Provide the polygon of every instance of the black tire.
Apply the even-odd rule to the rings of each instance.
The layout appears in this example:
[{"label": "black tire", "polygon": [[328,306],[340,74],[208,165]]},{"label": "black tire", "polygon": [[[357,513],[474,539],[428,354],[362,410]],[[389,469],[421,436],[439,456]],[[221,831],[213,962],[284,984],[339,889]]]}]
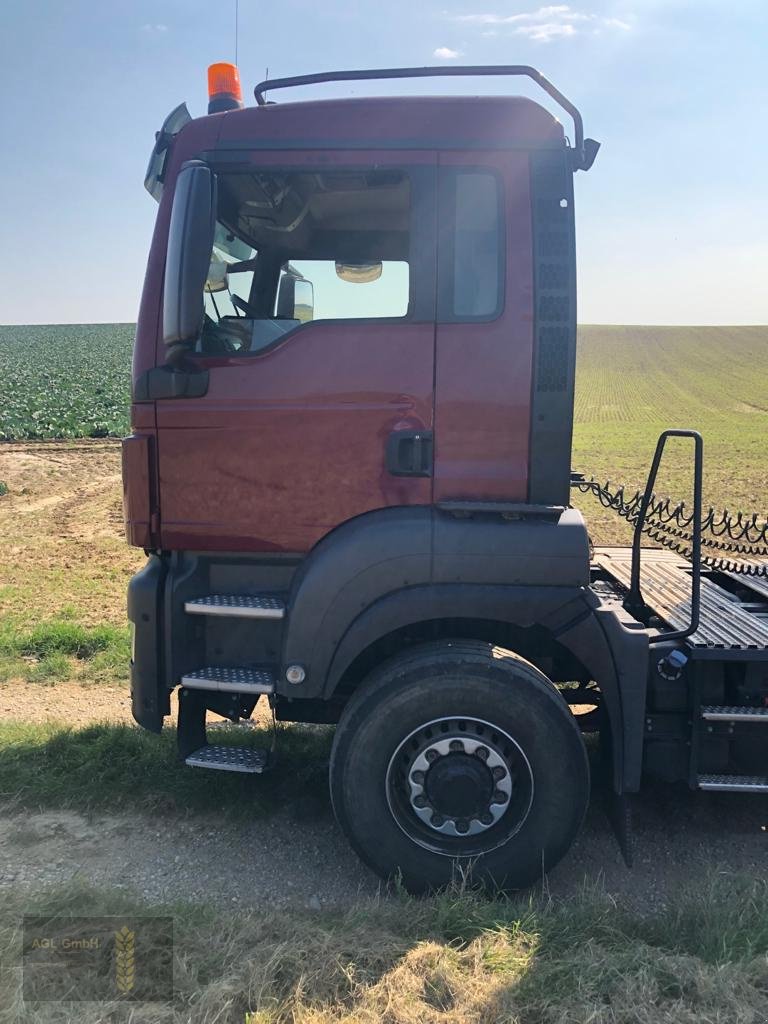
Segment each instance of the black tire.
[{"label": "black tire", "polygon": [[[383,878],[398,877],[413,894],[439,888],[469,873],[473,882],[504,891],[528,887],[559,861],[570,847],[582,823],[589,799],[589,766],[582,736],[565,701],[550,681],[533,665],[511,652],[486,643],[457,640],[419,645],[379,666],[361,685],[346,707],[337,728],[330,763],[331,798],[337,819],[359,857]],[[500,760],[494,771],[503,781],[487,783],[484,773]],[[493,805],[486,808],[487,785],[504,787],[489,798]],[[460,836],[469,827],[482,831]]]}]

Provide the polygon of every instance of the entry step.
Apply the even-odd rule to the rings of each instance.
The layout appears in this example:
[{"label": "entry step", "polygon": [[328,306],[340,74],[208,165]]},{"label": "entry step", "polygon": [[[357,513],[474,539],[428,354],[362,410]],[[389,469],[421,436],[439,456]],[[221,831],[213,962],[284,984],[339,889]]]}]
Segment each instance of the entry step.
[{"label": "entry step", "polygon": [[701,706],[701,717],[706,720],[713,721],[740,721],[763,722],[768,724],[768,708],[739,706]]},{"label": "entry step", "polygon": [[751,792],[751,793],[768,792],[768,776],[748,776],[720,774],[703,774],[698,776],[698,788],[703,790],[712,791]]},{"label": "entry step", "polygon": [[261,619],[282,619],[285,614],[285,605],[281,599],[268,595],[208,595],[185,602],[185,611],[192,614]]},{"label": "entry step", "polygon": [[189,766],[244,773],[261,774],[267,769],[269,759],[268,752],[262,749],[229,745],[207,745],[187,756],[184,762]]},{"label": "entry step", "polygon": [[267,669],[244,668],[207,667],[182,675],[181,685],[191,689],[199,689],[247,694],[270,694],[274,692],[274,677]]}]

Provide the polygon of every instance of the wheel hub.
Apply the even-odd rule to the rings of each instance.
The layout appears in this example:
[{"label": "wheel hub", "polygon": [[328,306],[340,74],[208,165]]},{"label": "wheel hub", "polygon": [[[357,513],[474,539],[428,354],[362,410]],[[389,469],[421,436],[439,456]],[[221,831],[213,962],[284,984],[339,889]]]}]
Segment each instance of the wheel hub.
[{"label": "wheel hub", "polygon": [[[475,720],[449,720],[428,723],[405,741],[411,748],[403,759],[408,809],[430,833],[451,838],[479,836],[492,828],[504,818],[513,803],[517,769],[521,761],[527,766],[527,760],[512,738],[486,723]],[[525,792],[521,792],[525,816],[530,805]],[[513,832],[522,823],[509,822]],[[521,790],[533,790],[526,783]],[[406,824],[395,814],[402,827]]]},{"label": "wheel hub", "polygon": [[427,771],[424,783],[424,792],[428,802],[439,815],[455,819],[478,817],[488,808],[494,787],[492,775],[485,764],[479,757],[463,753],[453,752],[436,760]]}]

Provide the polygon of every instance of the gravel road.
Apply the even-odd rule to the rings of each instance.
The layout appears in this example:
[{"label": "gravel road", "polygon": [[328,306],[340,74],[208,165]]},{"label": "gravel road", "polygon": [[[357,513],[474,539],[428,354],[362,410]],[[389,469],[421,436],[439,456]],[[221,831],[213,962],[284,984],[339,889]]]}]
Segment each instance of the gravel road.
[{"label": "gravel road", "polygon": [[[7,808],[0,821],[0,887],[31,888],[78,879],[97,885],[122,887],[152,902],[180,899],[202,900],[224,906],[231,902],[255,906],[299,905],[314,909],[343,905],[379,893],[380,882],[358,862],[335,825],[328,803],[289,805],[271,818],[247,822],[195,817],[177,818],[108,814],[88,815],[66,810],[22,812]],[[571,852],[544,883],[553,898],[567,897],[586,885],[600,885],[621,904],[640,909],[658,908],[683,884],[712,870],[768,877],[768,803],[762,798],[661,789],[647,792],[635,802],[636,860],[633,870],[626,869],[598,799],[594,800],[582,833]],[[269,785],[268,777],[253,784]]]}]

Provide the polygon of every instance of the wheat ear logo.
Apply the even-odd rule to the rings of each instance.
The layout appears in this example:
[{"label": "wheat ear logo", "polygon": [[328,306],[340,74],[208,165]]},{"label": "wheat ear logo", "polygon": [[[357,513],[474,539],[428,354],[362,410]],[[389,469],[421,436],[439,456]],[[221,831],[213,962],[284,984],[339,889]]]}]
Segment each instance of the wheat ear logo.
[{"label": "wheat ear logo", "polygon": [[130,930],[124,925],[121,930],[115,933],[115,958],[116,986],[118,991],[125,994],[131,992],[135,983],[135,932]]}]

